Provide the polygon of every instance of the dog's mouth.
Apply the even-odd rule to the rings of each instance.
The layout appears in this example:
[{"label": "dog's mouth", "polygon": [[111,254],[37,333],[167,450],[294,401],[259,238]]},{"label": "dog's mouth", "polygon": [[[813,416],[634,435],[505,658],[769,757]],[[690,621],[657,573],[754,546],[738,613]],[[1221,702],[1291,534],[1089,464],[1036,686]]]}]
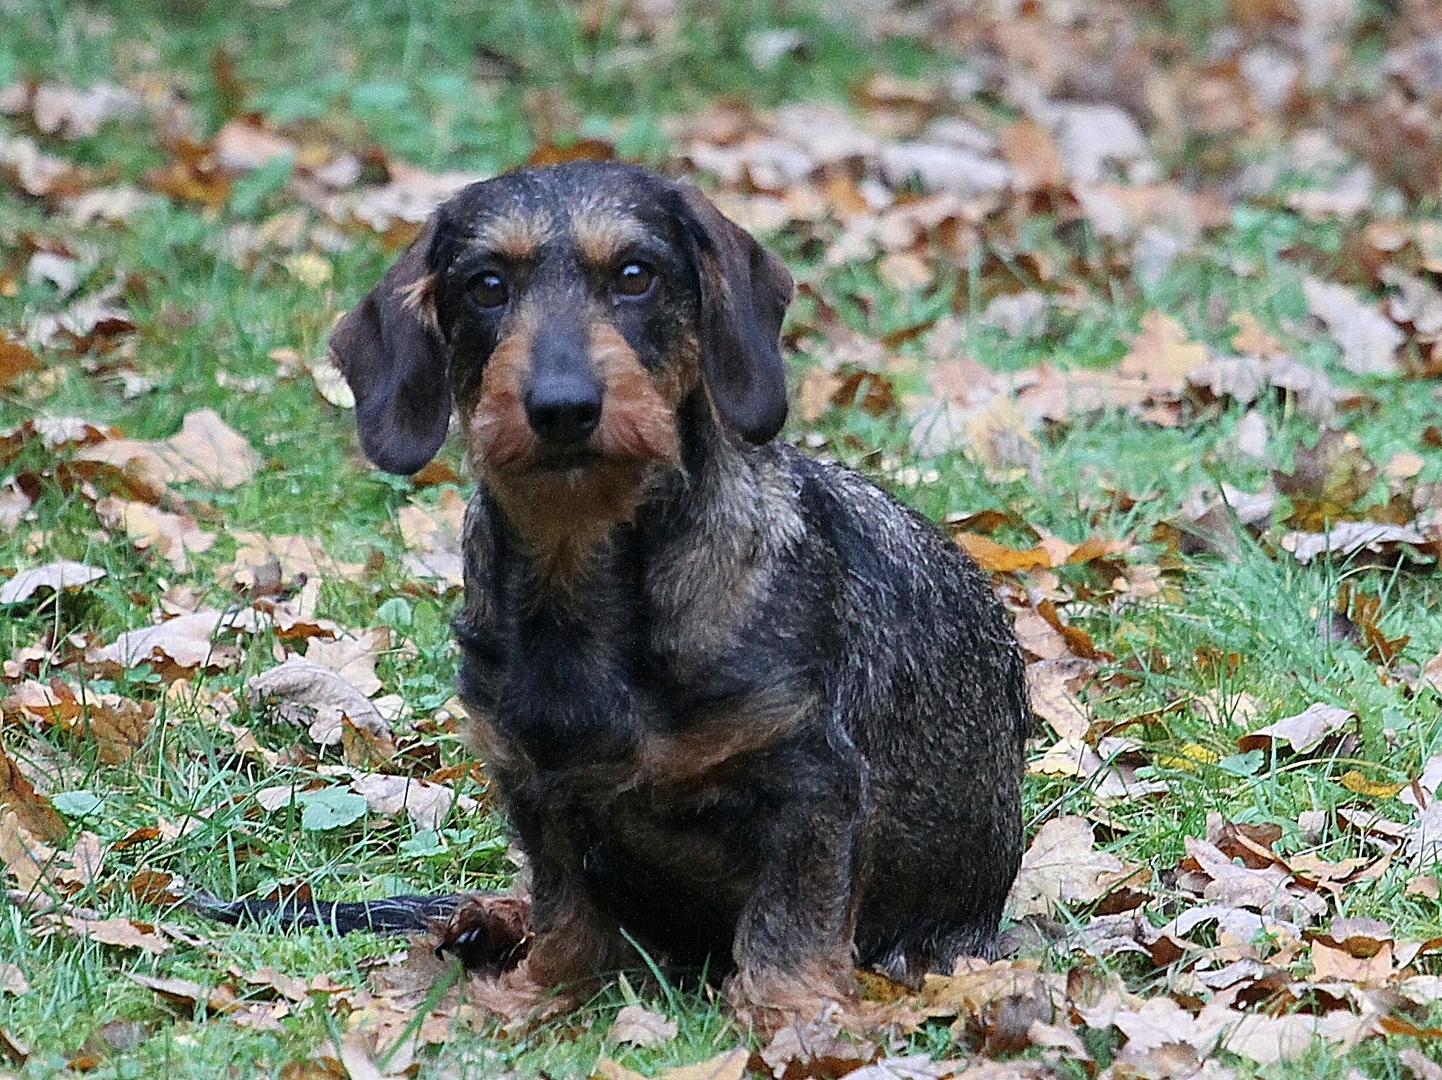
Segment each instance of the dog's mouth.
[{"label": "dog's mouth", "polygon": [[585,444],[572,446],[548,448],[544,447],[540,448],[532,455],[528,465],[532,471],[551,474],[582,471],[602,462],[602,456]]}]

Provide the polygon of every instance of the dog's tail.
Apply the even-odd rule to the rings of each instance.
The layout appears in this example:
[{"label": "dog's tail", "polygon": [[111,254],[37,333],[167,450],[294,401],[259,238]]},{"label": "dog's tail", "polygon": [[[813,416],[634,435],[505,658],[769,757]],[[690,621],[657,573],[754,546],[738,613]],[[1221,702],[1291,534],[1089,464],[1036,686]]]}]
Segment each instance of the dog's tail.
[{"label": "dog's tail", "polygon": [[306,899],[225,901],[201,889],[190,893],[185,906],[202,917],[232,925],[255,923],[277,925],[282,929],[327,926],[340,935],[363,930],[379,933],[429,932],[435,935],[437,951],[455,955],[467,968],[503,970],[515,966],[527,953],[531,935],[530,906],[528,898],[511,893],[476,893],[441,895],[405,895],[375,900],[343,902]]},{"label": "dog's tail", "polygon": [[384,899],[346,902],[305,899],[225,901],[203,890],[190,893],[186,904],[190,910],[208,919],[232,925],[255,923],[277,924],[284,929],[323,926],[341,934],[363,931],[390,933],[432,930],[447,923],[461,900],[461,895],[403,895]]}]

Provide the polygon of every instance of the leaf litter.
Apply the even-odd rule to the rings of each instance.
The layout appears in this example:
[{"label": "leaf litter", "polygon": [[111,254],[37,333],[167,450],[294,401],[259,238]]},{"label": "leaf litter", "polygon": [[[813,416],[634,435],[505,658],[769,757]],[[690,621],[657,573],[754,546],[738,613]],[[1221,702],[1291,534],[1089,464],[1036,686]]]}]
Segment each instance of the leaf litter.
[{"label": "leaf litter", "polygon": [[[1258,464],[1246,489],[1223,483],[1202,491],[1170,521],[1189,541],[1148,534],[1145,512],[1121,530],[1103,518],[1062,541],[1008,506],[1001,523],[955,529],[956,539],[1000,585],[1028,654],[1033,706],[1051,731],[1034,745],[1033,773],[1073,784],[1075,810],[1037,822],[1010,911],[1019,928],[1070,919],[1081,928],[1050,972],[1027,960],[969,961],[872,1011],[869,1022],[899,1030],[948,1019],[956,1045],[991,1056],[1030,1048],[1028,1060],[885,1055],[829,1032],[796,1033],[753,1057],[731,1050],[663,1076],[824,1075],[993,1078],[1048,1075],[1060,1059],[1087,1060],[1092,1032],[1119,1042],[1113,1074],[1233,1076],[1219,1049],[1265,1064],[1418,1026],[1422,1016],[1397,1002],[1436,1003],[1435,943],[1402,940],[1384,923],[1334,917],[1342,891],[1409,859],[1408,893],[1436,898],[1436,877],[1418,871],[1442,849],[1434,755],[1395,785],[1324,767],[1330,756],[1362,754],[1368,709],[1318,704],[1262,726],[1202,696],[1115,718],[1117,692],[1166,668],[1151,654],[1093,642],[1090,617],[1160,596],[1184,574],[1172,552],[1238,555],[1246,543],[1302,564],[1359,559],[1426,572],[1442,537],[1427,447],[1367,447],[1345,427],[1390,384],[1435,377],[1442,321],[1433,278],[1442,268],[1442,241],[1426,226],[1375,219],[1364,227],[1369,263],[1331,279],[1295,250],[1307,323],[1263,322],[1247,311],[1162,309],[1141,298],[1119,351],[1083,362],[1059,355],[1002,374],[976,359],[987,332],[1044,340],[1125,275],[1146,293],[1228,222],[1228,199],[1273,198],[1254,185],[1272,149],[1315,170],[1282,200],[1307,220],[1366,222],[1397,183],[1407,199],[1438,167],[1435,28],[1410,5],[1385,37],[1382,71],[1412,97],[1320,94],[1342,71],[1349,5],[1234,3],[1238,38],[1215,41],[1224,61],[1128,35],[1131,18],[1070,19],[1059,5],[1026,5],[1012,18],[981,10],[909,23],[908,34],[966,56],[965,81],[870,79],[855,87],[852,109],[791,103],[771,112],[724,103],[666,124],[677,164],[707,174],[728,213],[823,250],[825,269],[869,261],[897,297],[927,296],[964,265],[982,311],[959,302],[908,338],[864,318],[893,304],[861,291],[843,299],[861,320],[798,317],[790,333],[804,358],[800,414],[825,443],[847,415],[915,421],[911,447],[924,460],[959,451],[993,483],[1040,482],[1053,440],[1119,413],[1160,430],[1190,431],[1240,406],[1235,449]],[[154,702],[88,688],[83,678],[156,671],[194,718],[222,728],[269,770],[295,751],[266,747],[190,681],[210,676],[238,693],[244,650],[273,633],[279,666],[247,673],[248,699],[307,725],[317,751],[342,746],[348,765],[318,765],[304,785],[274,785],[328,830],[372,813],[433,830],[453,803],[450,788],[385,770],[403,751],[411,718],[384,710],[375,657],[389,645],[320,616],[321,583],[359,579],[366,568],[330,558],[319,538],[218,529],[203,499],[253,483],[265,463],[216,413],[200,409],[170,439],[136,440],[93,420],[35,416],[5,436],[0,461],[30,462],[6,482],[6,532],[22,530],[41,489],[76,493],[108,531],[156,557],[154,568],[195,581],[212,572],[221,535],[238,550],[219,575],[237,606],[192,606],[160,622],[72,645],[52,639],[6,659],[5,724],[96,741],[103,761],[125,761],[145,744]],[[431,171],[252,113],[225,121],[210,139],[160,132],[165,164],[127,188],[58,155],[113,125],[153,125],[175,96],[138,98],[129,87],[24,83],[3,92],[4,110],[41,136],[0,134],[0,172],[59,222],[124,224],[140,205],[188,201],[218,210],[247,176],[290,160],[283,198],[332,230],[280,221],[240,259],[294,235],[279,261],[292,280],[319,293],[331,278],[330,237],[370,230],[402,243],[435,204],[475,174]],[[1353,801],[1316,814],[1367,852],[1330,861],[1251,824],[1219,820],[1146,869],[1103,850],[1125,833],[1121,803],[1168,794],[1167,770],[1246,769],[1256,760],[1315,770]],[[118,353],[139,335],[126,290],[82,279],[75,252],[33,252],[64,300],[32,313],[0,350],[3,381],[21,388],[53,362]],[[65,824],[7,756],[0,847],[11,879],[70,891],[91,864],[78,838],[64,854]],[[435,971],[416,960],[412,978],[327,995],[366,1019],[312,1065],[392,1076],[414,1067],[413,1047],[377,1064],[415,1017]],[[464,498],[450,487],[397,509],[405,570],[443,590],[457,586]],[[257,984],[231,971],[217,984],[137,977],[176,1006],[278,1027],[295,991],[251,1013],[237,1001]],[[1222,186],[1165,172],[1168,148],[1198,135],[1259,151]],[[1386,610],[1357,595],[1339,606],[1364,657],[1403,678],[1408,635],[1381,629]],[[163,952],[173,939],[133,921],[71,913],[46,926],[120,948]],[[1085,960],[1126,950],[1156,965],[1172,995],[1136,996]],[[90,584],[41,564],[0,586],[7,605]],[[1099,242],[1027,248],[1017,224],[1043,213]],[[1215,739],[1178,746],[1165,729],[1180,708],[1211,718]],[[328,402],[351,406],[323,358],[296,356]],[[423,1015],[416,1046],[442,1041],[460,998]],[[803,55],[805,41],[751,41],[753,57]],[[823,306],[838,299],[835,284],[816,271],[801,282]],[[1009,104],[1006,116],[975,107],[977,90]],[[1321,429],[1299,444],[1281,415]],[[907,21],[902,8],[882,4],[864,17]],[[1298,709],[1305,699],[1257,708],[1259,718]],[[1419,1056],[1402,1058],[1414,1075],[1434,1077]],[[1420,663],[1411,684],[1422,694],[1433,680]],[[594,1075],[636,1075],[604,1059]],[[613,1041],[640,1045],[617,1017]],[[668,1029],[649,1012],[636,1033]],[[1146,498],[1112,489],[1114,505]]]}]

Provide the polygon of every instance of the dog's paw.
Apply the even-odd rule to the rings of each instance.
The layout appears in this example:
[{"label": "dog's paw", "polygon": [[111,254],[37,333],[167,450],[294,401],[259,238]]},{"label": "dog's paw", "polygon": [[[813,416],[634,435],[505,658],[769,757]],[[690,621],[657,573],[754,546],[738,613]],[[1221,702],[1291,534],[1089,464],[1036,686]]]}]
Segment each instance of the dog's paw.
[{"label": "dog's paw", "polygon": [[793,972],[776,969],[754,970],[744,969],[726,980],[723,993],[737,1023],[768,1039],[784,1028],[844,1030],[859,1032],[858,1007],[860,1003],[859,989],[849,971],[842,973],[823,970]]},{"label": "dog's paw", "polygon": [[504,972],[517,967],[526,958],[532,935],[530,901],[525,898],[507,894],[478,893],[462,897],[450,916],[435,927],[438,938],[437,951],[455,955],[468,968],[479,971]]}]

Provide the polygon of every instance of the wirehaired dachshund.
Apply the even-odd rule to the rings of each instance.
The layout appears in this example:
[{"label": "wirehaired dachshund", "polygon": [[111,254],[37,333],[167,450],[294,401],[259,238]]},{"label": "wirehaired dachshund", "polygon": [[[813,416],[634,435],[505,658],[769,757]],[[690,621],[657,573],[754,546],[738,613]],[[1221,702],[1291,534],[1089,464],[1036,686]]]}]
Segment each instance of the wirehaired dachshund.
[{"label": "wirehaired dachshund", "polygon": [[465,600],[455,624],[472,741],[496,786],[528,865],[517,893],[294,907],[292,920],[402,928],[445,917],[442,943],[516,990],[576,987],[636,960],[636,945],[658,962],[728,972],[724,992],[740,1014],[770,1027],[855,997],[857,964],[915,985],[927,971],[950,971],[958,954],[994,955],[1004,902],[1022,855],[1020,783],[1030,718],[1021,659],[1007,615],[978,568],[931,523],[849,470],[805,456],[776,438],[788,410],[779,335],[793,287],[787,268],[692,187],[627,164],[579,162],[515,171],[466,188],[438,209],[413,244],[331,334],[331,353],[354,391],[361,447],[376,466],[401,475],[416,472],[438,452],[455,417],[478,485],[464,527]]}]

